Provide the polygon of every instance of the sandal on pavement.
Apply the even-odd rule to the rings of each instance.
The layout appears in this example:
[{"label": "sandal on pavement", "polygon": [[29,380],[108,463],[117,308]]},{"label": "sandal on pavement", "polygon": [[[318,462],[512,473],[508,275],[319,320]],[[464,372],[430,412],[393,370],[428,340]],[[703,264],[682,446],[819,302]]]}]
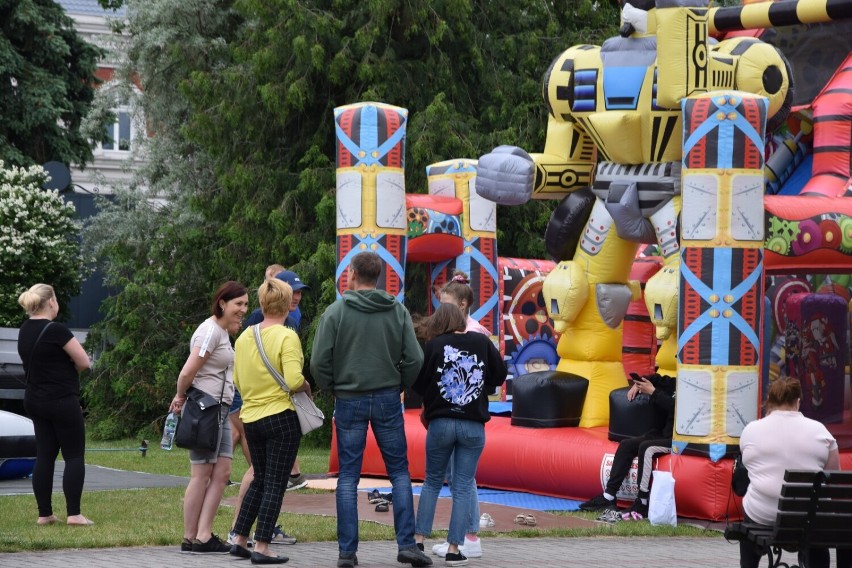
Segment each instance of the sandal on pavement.
[{"label": "sandal on pavement", "polygon": [[492,527],[496,525],[491,515],[487,513],[483,513],[480,518],[480,527]]},{"label": "sandal on pavement", "polygon": [[607,509],[599,516],[595,519],[600,522],[611,523],[615,523],[619,521],[623,520],[622,514],[616,509]]},{"label": "sandal on pavement", "polygon": [[528,526],[535,526],[537,523],[536,518],[531,514],[517,514],[514,520],[515,523]]},{"label": "sandal on pavement", "polygon": [[368,492],[367,497],[368,495],[368,501],[372,504],[376,504],[384,500],[381,495],[377,488],[372,490],[373,491]]},{"label": "sandal on pavement", "polygon": [[375,510],[377,512],[388,512],[389,510],[389,503],[386,501],[382,500],[376,505]]}]

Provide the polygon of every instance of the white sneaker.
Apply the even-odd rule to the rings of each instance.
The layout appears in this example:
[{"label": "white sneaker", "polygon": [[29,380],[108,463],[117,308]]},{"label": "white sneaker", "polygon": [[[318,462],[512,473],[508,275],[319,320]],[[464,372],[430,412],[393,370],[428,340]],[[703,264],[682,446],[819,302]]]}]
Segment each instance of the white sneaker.
[{"label": "white sneaker", "polygon": [[[234,531],[230,531],[228,536],[227,543],[232,545],[237,544],[237,536],[235,532]],[[247,547],[251,548],[253,546],[253,542],[250,537],[247,541]]]},{"label": "white sneaker", "polygon": [[[477,539],[476,541],[472,541],[465,537],[464,544],[459,546],[459,549],[463,555],[469,558],[480,558],[483,554],[482,552],[481,539]],[[442,557],[446,557],[449,545],[448,541],[443,543],[432,546],[432,553],[437,556]]]},{"label": "white sneaker", "polygon": [[291,491],[300,489],[306,487],[308,484],[308,480],[301,472],[298,476],[294,477],[289,477],[286,489],[286,491]]},{"label": "white sneaker", "polygon": [[459,547],[464,556],[471,558],[479,558],[483,556],[482,550],[481,539],[477,539],[476,541],[471,541],[466,537],[463,545]]},{"label": "white sneaker", "polygon": [[449,545],[448,541],[441,544],[437,544],[432,547],[432,553],[437,556],[441,557],[445,557],[447,553]]}]

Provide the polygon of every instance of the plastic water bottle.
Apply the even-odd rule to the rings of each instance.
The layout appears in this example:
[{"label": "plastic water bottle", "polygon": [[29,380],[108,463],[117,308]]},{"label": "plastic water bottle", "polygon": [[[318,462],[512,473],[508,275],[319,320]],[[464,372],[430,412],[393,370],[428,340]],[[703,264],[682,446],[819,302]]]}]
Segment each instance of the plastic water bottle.
[{"label": "plastic water bottle", "polygon": [[179,420],[179,416],[174,412],[170,412],[166,418],[164,428],[163,436],[161,442],[161,449],[169,451],[173,449],[173,441]]}]

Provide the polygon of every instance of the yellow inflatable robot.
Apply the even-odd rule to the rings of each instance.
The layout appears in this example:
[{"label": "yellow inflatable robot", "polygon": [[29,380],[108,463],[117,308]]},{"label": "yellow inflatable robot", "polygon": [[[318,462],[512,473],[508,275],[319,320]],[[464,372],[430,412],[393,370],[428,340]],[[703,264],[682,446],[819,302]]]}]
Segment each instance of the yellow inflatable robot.
[{"label": "yellow inflatable robot", "polygon": [[621,359],[622,337],[621,324],[630,302],[641,294],[638,284],[629,282],[629,274],[639,243],[658,243],[665,267],[646,284],[646,300],[660,340],[665,340],[658,356],[659,371],[675,376],[677,301],[680,253],[677,231],[681,202],[682,115],[680,101],[685,97],[718,89],[738,89],[768,98],[770,120],[783,120],[788,108],[789,73],[786,62],[776,49],[750,37],[717,42],[708,37],[708,9],[705,0],[636,0],[622,5],[620,36],[608,39],[602,46],[580,45],[567,49],[554,60],[544,78],[543,93],[550,112],[544,152],[529,154],[519,148],[504,145],[479,158],[476,192],[501,204],[520,204],[531,198],[572,200],[583,214],[570,214],[572,226],[552,228],[573,244],[544,282],[545,303],[561,337],[557,350],[561,359],[557,369],[587,378],[590,383],[580,424],[581,428],[608,424],[609,418],[608,393],[626,384]]}]

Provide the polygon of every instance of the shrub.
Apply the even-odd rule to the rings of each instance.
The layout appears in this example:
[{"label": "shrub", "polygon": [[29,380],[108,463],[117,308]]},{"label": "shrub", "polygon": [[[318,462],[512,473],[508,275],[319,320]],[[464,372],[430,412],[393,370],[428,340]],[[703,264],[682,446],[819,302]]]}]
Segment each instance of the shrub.
[{"label": "shrub", "polygon": [[35,283],[45,283],[53,286],[63,312],[67,313],[67,300],[78,292],[83,275],[83,263],[79,245],[80,223],[76,220],[74,206],[64,201],[56,191],[45,190],[41,187],[47,179],[47,174],[39,165],[27,168],[7,167],[0,159],[0,327],[18,327],[26,316],[16,301],[19,295]]}]

